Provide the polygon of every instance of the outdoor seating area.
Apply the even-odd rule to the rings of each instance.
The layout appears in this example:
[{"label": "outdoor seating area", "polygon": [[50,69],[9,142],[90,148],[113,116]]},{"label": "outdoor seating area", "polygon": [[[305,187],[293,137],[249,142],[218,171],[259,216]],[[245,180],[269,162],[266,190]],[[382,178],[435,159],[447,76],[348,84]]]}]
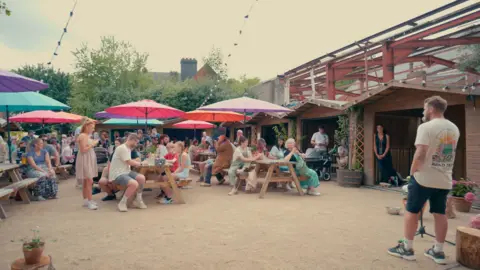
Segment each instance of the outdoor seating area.
[{"label": "outdoor seating area", "polygon": [[[464,0],[439,3],[409,0],[388,5],[378,0],[341,7],[339,3],[263,1],[212,3],[193,1],[186,3],[152,1],[135,6],[115,5],[113,11],[104,1],[78,4],[74,0],[64,25],[55,12],[66,8],[67,3],[28,4],[6,0],[0,2],[0,23],[10,29],[2,36],[5,54],[0,60],[0,238],[0,268],[13,270],[186,269],[480,269],[480,110],[476,109],[480,92],[480,3]],[[303,44],[297,39],[310,35],[315,26],[329,30]],[[333,11],[315,15],[318,10],[343,10],[349,20],[339,20]],[[51,42],[52,28],[62,25],[60,39]],[[175,26],[163,28],[160,43],[151,38],[161,25]],[[379,7],[375,17],[363,15],[366,7]],[[386,26],[371,35],[372,24]],[[234,25],[230,18],[242,18],[243,23]],[[399,23],[401,16],[417,16]],[[31,16],[32,9],[43,16]],[[286,40],[280,36],[292,32]],[[264,32],[273,25],[276,30]],[[194,27],[194,35],[186,35]],[[231,33],[222,30],[234,27]]]}]

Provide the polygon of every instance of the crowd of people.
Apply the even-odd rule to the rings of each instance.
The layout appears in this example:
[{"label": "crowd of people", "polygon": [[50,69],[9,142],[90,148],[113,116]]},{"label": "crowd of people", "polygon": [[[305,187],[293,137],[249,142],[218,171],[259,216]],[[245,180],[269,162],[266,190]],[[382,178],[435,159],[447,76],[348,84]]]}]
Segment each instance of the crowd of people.
[{"label": "crowd of people", "polygon": [[[170,166],[172,177],[176,180],[188,179],[193,162],[197,163],[200,170],[200,181],[202,187],[210,187],[214,175],[220,185],[228,181],[232,188],[228,195],[237,195],[236,181],[238,172],[248,169],[251,163],[264,158],[294,161],[296,173],[300,176],[306,176],[307,180],[300,182],[308,195],[320,195],[317,189],[319,185],[318,175],[306,166],[305,155],[299,152],[293,139],[279,138],[278,143],[268,152],[265,139],[259,139],[254,147],[255,151],[252,151],[248,141],[241,130],[237,131],[233,143],[226,135],[226,130],[222,129],[212,138],[204,131],[200,140],[171,141],[167,134],[159,134],[155,128],[145,132],[140,129],[136,132],[125,132],[121,137],[119,132],[114,132],[112,143],[108,132],[95,132],[95,121],[85,117],[74,133],[61,135],[59,144],[55,133],[36,136],[32,130],[19,141],[13,137],[11,151],[13,160],[24,165],[26,177],[40,178],[31,192],[35,200],[57,199],[58,189],[55,168],[67,164],[71,165],[77,180],[76,186],[82,189],[83,206],[92,210],[98,209],[98,203],[93,200],[93,184],[98,175],[98,164],[106,163],[98,182],[101,191],[105,193],[102,201],[116,200],[116,194],[122,186],[125,192],[118,205],[119,212],[128,211],[127,200],[134,197],[132,205],[137,208],[143,209],[147,208],[142,198],[146,177],[131,169],[146,164],[146,158],[153,155],[157,159],[164,159]],[[161,193],[156,196],[159,203],[168,204],[172,203],[173,192],[169,185],[162,185]],[[254,192],[257,186],[256,170],[250,170],[245,191]],[[215,157],[200,162],[201,152],[215,153]],[[162,173],[155,181],[167,181],[166,173]],[[0,159],[7,160],[8,155],[0,155]],[[288,167],[279,167],[283,171],[288,171]],[[286,189],[291,189],[290,184],[286,184]],[[0,140],[0,147],[6,147]]]}]

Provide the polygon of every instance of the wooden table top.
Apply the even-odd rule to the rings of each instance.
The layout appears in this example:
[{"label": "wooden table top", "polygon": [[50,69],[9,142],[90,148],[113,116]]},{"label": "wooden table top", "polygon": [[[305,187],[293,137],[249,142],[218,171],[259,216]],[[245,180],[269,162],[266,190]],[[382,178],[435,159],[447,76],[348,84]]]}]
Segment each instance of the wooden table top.
[{"label": "wooden table top", "polygon": [[14,169],[20,168],[20,165],[16,164],[0,164],[0,172],[6,171]]},{"label": "wooden table top", "polygon": [[271,164],[282,165],[295,164],[295,162],[286,161],[282,159],[278,160],[270,159],[262,159],[260,160],[254,161],[253,163],[265,165],[273,165]]}]

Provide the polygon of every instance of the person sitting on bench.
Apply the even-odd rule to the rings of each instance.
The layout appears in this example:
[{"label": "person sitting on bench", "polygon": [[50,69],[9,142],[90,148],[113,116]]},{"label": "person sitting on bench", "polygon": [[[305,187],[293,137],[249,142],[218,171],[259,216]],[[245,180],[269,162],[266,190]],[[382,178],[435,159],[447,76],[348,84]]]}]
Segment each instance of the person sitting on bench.
[{"label": "person sitting on bench", "polygon": [[62,164],[69,164],[73,165],[75,160],[75,156],[73,152],[73,149],[76,143],[72,142],[68,145],[68,144],[63,148],[61,158]]},{"label": "person sitting on bench", "polygon": [[235,151],[233,155],[232,163],[229,169],[228,174],[229,181],[231,186],[233,186],[231,191],[227,195],[234,195],[238,193],[236,184],[237,178],[237,171],[245,166],[251,162],[261,159],[263,157],[262,153],[257,153],[254,157],[248,147],[248,139],[242,136],[238,140],[239,144]]},{"label": "person sitting on bench", "polygon": [[146,181],[145,176],[137,173],[131,170],[130,166],[141,166],[142,162],[131,159],[131,153],[133,149],[135,149],[139,142],[138,135],[132,133],[127,138],[126,142],[115,149],[109,169],[108,174],[108,181],[116,185],[126,186],[126,190],[124,195],[118,206],[119,212],[127,212],[127,199],[135,195],[135,191],[137,193],[134,201],[133,202],[133,206],[137,208],[144,209],[148,207],[143,203],[142,195],[143,187]]},{"label": "person sitting on bench", "polygon": [[[189,174],[191,163],[189,156],[185,151],[185,147],[183,142],[175,142],[174,150],[178,157],[178,168],[175,169],[172,175],[173,179],[177,181],[181,179],[187,179],[189,176]],[[172,191],[171,187],[167,185],[162,187],[162,189],[164,196],[159,201],[159,203],[168,204],[172,203]]]}]

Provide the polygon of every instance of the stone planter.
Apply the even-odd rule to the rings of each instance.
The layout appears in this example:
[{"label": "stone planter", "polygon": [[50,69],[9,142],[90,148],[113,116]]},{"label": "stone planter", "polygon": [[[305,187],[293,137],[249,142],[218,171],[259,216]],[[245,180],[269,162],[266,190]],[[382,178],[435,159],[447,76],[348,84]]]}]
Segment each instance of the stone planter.
[{"label": "stone planter", "polygon": [[363,172],[361,171],[356,171],[345,169],[338,169],[337,172],[337,181],[340,186],[347,187],[360,187],[363,181]]},{"label": "stone planter", "polygon": [[451,198],[455,207],[455,208],[458,212],[462,212],[466,213],[470,212],[470,211],[472,204],[472,203],[465,200],[464,197],[458,197],[452,196]]}]

